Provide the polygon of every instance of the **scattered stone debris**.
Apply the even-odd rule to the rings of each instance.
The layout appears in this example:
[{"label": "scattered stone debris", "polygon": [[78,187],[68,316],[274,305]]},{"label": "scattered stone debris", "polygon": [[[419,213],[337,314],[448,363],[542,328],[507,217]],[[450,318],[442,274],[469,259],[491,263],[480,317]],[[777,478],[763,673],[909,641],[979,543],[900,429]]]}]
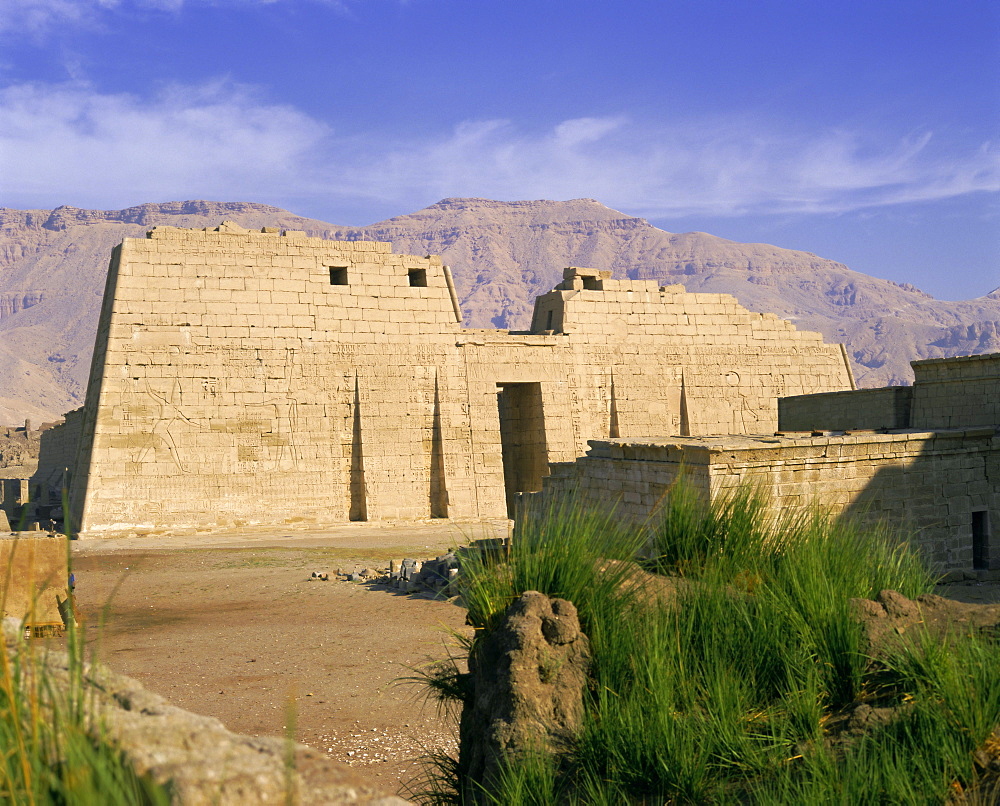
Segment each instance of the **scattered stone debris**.
[{"label": "scattered stone debris", "polygon": [[457,583],[463,559],[473,555],[479,560],[498,560],[509,552],[509,538],[489,538],[478,540],[432,559],[405,558],[391,561],[387,568],[368,568],[348,570],[338,568],[335,577],[343,581],[369,583],[376,584],[407,593],[430,595],[436,598],[450,598],[459,595]]},{"label": "scattered stone debris", "polygon": [[[458,745],[457,738],[452,732],[440,729],[430,730],[424,727],[407,723],[391,729],[366,728],[357,720],[354,727],[343,734],[334,731],[319,736],[317,742],[320,749],[325,751],[327,755],[353,767],[368,767],[383,764],[396,764],[414,759],[414,755],[422,752],[417,748],[424,748],[423,752],[443,753],[457,757]],[[417,777],[421,770],[420,762],[413,760],[413,777]]]}]

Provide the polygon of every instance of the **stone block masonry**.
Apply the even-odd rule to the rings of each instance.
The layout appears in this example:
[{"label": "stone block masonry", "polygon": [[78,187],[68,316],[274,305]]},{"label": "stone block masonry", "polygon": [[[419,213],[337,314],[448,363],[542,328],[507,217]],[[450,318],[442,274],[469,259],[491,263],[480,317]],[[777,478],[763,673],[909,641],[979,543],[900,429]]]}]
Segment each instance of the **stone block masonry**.
[{"label": "stone block masonry", "polygon": [[771,315],[752,314],[726,295],[693,294],[647,281],[616,281],[606,272],[570,267],[557,289],[539,299],[530,332],[462,329],[450,274],[437,257],[394,254],[386,243],[330,241],[277,230],[250,232],[226,223],[203,231],[158,227],[144,239],[125,239],[112,256],[84,412],[74,423],[82,432],[72,484],[73,520],[83,535],[232,528],[241,525],[439,518],[478,520],[506,516],[517,493],[538,490],[551,462],[568,462],[586,453],[589,438],[766,431],[777,427],[777,396],[851,389],[850,371],[842,350]]},{"label": "stone block masonry", "polygon": [[680,474],[707,499],[717,497],[748,481],[762,488],[777,510],[817,505],[858,520],[887,523],[909,537],[934,567],[942,571],[993,572],[1000,570],[1000,544],[996,537],[996,524],[1000,523],[1000,354],[913,362],[917,383],[911,388],[893,387],[787,398],[779,401],[781,432],[770,434],[689,438],[592,440],[586,457],[559,467],[546,479],[544,495],[572,495],[590,507],[617,506],[621,516],[642,523],[662,504]]},{"label": "stone block masonry", "polygon": [[2,618],[13,618],[19,624],[23,622],[35,635],[44,635],[52,630],[61,631],[64,624],[62,610],[66,612],[68,619],[71,609],[67,605],[69,598],[68,550],[65,536],[56,536],[35,532],[0,536],[0,569],[4,569],[5,575],[0,581],[0,599],[3,603]]}]

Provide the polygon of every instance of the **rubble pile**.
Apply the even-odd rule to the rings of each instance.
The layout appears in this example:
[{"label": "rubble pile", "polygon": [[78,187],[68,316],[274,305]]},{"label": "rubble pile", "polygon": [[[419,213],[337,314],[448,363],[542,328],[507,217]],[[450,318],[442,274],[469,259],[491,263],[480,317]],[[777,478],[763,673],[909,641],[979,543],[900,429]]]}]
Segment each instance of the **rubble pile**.
[{"label": "rubble pile", "polygon": [[[391,561],[387,568],[367,568],[348,570],[339,567],[332,578],[342,581],[370,583],[407,593],[431,594],[436,597],[447,598],[458,595],[457,582],[464,559],[475,556],[477,562],[497,561],[509,552],[509,538],[491,538],[478,540],[432,559],[405,558]],[[313,581],[326,581],[332,576],[326,571],[314,571],[309,578]]]}]

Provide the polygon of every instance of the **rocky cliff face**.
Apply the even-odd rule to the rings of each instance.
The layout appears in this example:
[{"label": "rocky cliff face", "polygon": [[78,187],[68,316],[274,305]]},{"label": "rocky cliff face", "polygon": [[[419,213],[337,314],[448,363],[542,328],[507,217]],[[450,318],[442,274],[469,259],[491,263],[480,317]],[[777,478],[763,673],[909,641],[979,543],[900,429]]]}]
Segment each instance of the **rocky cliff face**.
[{"label": "rocky cliff face", "polygon": [[49,420],[82,403],[110,249],[124,237],[140,237],[154,225],[203,227],[228,219],[250,228],[273,226],[302,230],[323,238],[391,240],[396,251],[440,255],[452,267],[468,326],[527,328],[534,297],[553,288],[566,265],[613,269],[618,276],[685,284],[689,291],[732,292],[749,309],[774,312],[803,328],[822,332],[828,341],[847,343],[859,385],[872,386],[909,382],[909,361],[919,358],[1000,351],[1000,289],[975,301],[951,302],[938,301],[912,287],[873,278],[812,254],[761,244],[740,244],[703,233],[671,234],[591,200],[502,202],[480,199],[446,199],[423,210],[361,228],[338,227],[266,205],[199,201],[146,204],[115,212],[60,207],[53,211],[0,209],[0,424]]},{"label": "rocky cliff face", "polygon": [[915,359],[1000,351],[1000,289],[980,299],[961,302],[939,301],[916,288],[864,275],[836,262],[809,253],[763,244],[741,244],[704,233],[673,234],[657,229],[644,220],[616,212],[592,200],[519,202],[509,203],[475,199],[446,199],[421,211],[364,228],[367,237],[392,240],[397,250],[441,254],[453,269],[469,325],[526,328],[534,296],[549,290],[560,279],[562,266],[575,265],[614,270],[617,276],[682,284],[690,291],[731,293],[750,310],[776,313],[799,327],[820,332],[829,341],[848,345],[859,386],[881,386],[911,382],[909,362]]}]

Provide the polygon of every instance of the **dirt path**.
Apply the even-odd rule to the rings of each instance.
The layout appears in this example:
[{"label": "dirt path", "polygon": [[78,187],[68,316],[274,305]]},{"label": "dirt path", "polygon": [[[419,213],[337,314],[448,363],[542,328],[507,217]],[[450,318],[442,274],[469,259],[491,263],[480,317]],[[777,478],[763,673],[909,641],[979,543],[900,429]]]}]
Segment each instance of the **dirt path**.
[{"label": "dirt path", "polygon": [[[313,570],[360,569],[405,556],[430,557],[471,538],[506,534],[506,524],[462,530],[449,525],[426,524],[391,528],[368,525],[341,526],[324,532],[288,531],[81,541],[73,544],[78,603],[87,621],[87,638],[112,669],[136,678],[178,706],[220,719],[230,730],[253,735],[284,735],[291,714],[296,738],[337,759],[359,767],[388,788],[399,789],[421,772],[417,759],[426,752],[455,750],[454,722],[425,702],[419,687],[394,683],[413,667],[444,656],[448,630],[466,631],[464,610],[455,605],[344,582],[312,582]],[[1000,584],[969,583],[939,587],[937,593],[970,602],[1000,602]]]},{"label": "dirt path", "polygon": [[284,735],[291,719],[297,739],[366,771],[388,788],[399,788],[420,772],[417,758],[428,751],[455,750],[454,722],[437,711],[416,686],[395,683],[413,667],[444,656],[449,631],[466,631],[464,610],[451,604],[345,582],[313,582],[311,571],[363,568],[405,556],[430,557],[467,538],[506,533],[503,523],[491,531],[479,526],[462,533],[449,526],[424,525],[391,529],[354,525],[324,532],[248,533],[227,535],[82,541],[73,545],[78,604],[86,620],[88,640],[113,669],[133,677],[182,708],[219,718],[230,730],[253,735]]}]

